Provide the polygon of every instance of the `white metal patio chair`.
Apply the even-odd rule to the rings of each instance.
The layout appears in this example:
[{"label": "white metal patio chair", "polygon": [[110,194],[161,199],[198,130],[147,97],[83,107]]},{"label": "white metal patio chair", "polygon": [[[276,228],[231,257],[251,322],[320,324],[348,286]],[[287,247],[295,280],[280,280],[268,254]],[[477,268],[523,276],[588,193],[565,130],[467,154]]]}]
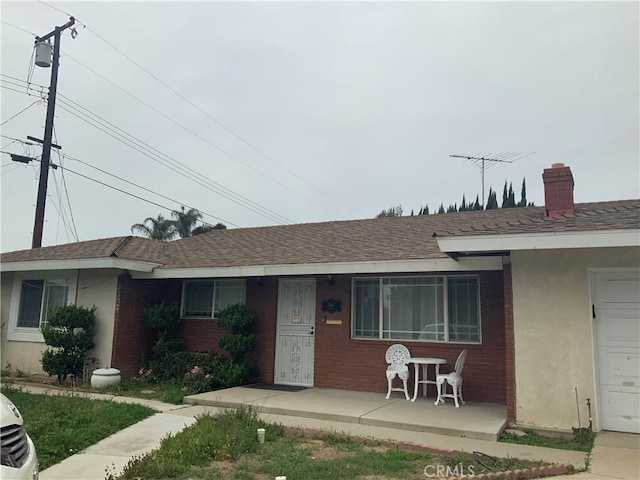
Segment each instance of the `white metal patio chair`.
[{"label": "white metal patio chair", "polygon": [[[388,365],[386,373],[388,384],[388,391],[385,399],[389,399],[392,391],[400,391],[404,392],[406,399],[409,400],[409,396],[407,388],[407,384],[409,376],[409,371],[408,364],[411,356],[407,347],[401,344],[394,344],[387,349],[385,357]],[[396,376],[403,382],[403,388],[393,388],[392,385],[393,381]]]},{"label": "white metal patio chair", "polygon": [[[441,374],[437,375],[436,380],[438,396],[434,404],[438,405],[441,403],[445,403],[445,398],[454,398],[455,408],[459,408],[458,396],[463,406],[465,402],[462,395],[462,382],[463,384],[462,372],[468,351],[465,348],[459,355],[455,364],[455,370],[448,374]],[[452,394],[447,394],[446,392],[448,383],[452,388]]]}]

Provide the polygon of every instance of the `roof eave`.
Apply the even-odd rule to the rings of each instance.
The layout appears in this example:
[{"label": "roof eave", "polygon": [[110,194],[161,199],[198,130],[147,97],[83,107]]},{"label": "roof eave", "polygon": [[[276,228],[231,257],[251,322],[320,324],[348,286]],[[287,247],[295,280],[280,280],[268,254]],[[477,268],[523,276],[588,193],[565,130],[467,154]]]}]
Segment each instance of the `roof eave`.
[{"label": "roof eave", "polygon": [[445,237],[441,236],[436,238],[440,250],[446,253],[508,251],[546,249],[567,249],[640,246],[640,229],[626,229],[624,230],[615,230],[584,232],[559,232],[504,234],[474,235],[461,235]]},{"label": "roof eave", "polygon": [[479,271],[502,270],[502,259],[498,257],[462,258],[457,261],[450,258],[443,258],[434,259],[394,260],[351,262],[310,263],[294,264],[262,265],[231,266],[225,267],[183,268],[159,268],[151,272],[136,272],[131,274],[133,278],[173,279],[200,278],[220,278],[309,275],[336,274],[371,274],[409,272]]},{"label": "roof eave", "polygon": [[132,260],[113,257],[105,257],[101,258],[70,259],[60,260],[36,260],[9,262],[0,263],[0,272],[37,271],[66,270],[107,269],[116,269],[127,270],[133,272],[151,272],[162,264],[137,260]]}]

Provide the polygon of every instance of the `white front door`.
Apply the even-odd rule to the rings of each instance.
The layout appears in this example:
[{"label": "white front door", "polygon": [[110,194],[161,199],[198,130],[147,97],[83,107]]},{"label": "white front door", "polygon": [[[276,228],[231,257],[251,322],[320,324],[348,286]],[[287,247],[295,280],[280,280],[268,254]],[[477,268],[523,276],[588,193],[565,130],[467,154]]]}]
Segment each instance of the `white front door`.
[{"label": "white front door", "polygon": [[314,351],[316,287],[315,279],[280,279],[278,298],[275,373],[274,383],[279,384],[306,386],[313,386],[314,374]]},{"label": "white front door", "polygon": [[600,427],[605,430],[636,433],[640,433],[640,272],[594,272],[593,306],[595,317],[596,354],[599,395]]}]

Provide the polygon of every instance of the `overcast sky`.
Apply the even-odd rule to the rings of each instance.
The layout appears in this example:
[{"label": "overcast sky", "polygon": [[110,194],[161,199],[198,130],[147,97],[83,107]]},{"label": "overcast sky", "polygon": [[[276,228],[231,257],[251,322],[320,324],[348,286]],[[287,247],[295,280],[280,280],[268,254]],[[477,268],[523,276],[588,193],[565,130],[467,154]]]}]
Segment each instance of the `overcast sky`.
[{"label": "overcast sky", "polygon": [[[543,205],[542,170],[559,161],[571,166],[575,181],[576,202],[639,198],[639,3],[606,2],[416,2],[412,3],[274,2],[49,2],[54,7],[78,18],[77,37],[63,36],[55,126],[56,138],[67,158],[51,157],[69,170],[51,170],[43,246],[75,241],[74,222],[79,240],[128,235],[132,224],[170,211],[83,178],[89,177],[174,210],[184,204],[202,211],[206,222],[241,227],[374,217],[381,210],[401,204],[406,215],[428,204],[430,210],[481,194],[481,170],[468,161],[448,157],[452,154],[495,156],[505,152],[536,153],[513,163],[492,164],[486,171],[486,184],[501,192],[505,180],[512,181],[518,195],[522,178],[526,178],[528,200]],[[50,69],[35,67],[27,90],[34,37],[28,32],[43,36],[69,17],[40,2],[1,2],[1,135],[14,138],[42,137],[46,107],[40,100],[39,85],[49,86]],[[1,251],[30,248],[38,180],[38,164],[18,164],[1,154]],[[39,157],[41,149],[0,137],[2,150]],[[143,142],[135,149],[118,142],[128,134]],[[95,127],[107,121],[119,129],[109,135]]]}]

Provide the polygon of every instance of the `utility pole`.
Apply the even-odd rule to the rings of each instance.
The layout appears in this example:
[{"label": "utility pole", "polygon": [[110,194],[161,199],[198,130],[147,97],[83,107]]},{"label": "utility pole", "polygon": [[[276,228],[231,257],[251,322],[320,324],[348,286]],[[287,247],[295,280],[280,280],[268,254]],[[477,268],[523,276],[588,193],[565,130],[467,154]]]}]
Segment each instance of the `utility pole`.
[{"label": "utility pole", "polygon": [[[40,248],[42,243],[44,218],[50,161],[51,154],[57,85],[58,72],[60,52],[60,42],[62,32],[68,28],[72,27],[75,23],[74,17],[70,17],[70,21],[42,37],[36,37],[35,43],[36,47],[53,37],[54,41],[53,46],[53,57],[51,67],[51,75],[48,98],[47,107],[41,164],[33,234],[32,241],[32,248]],[[41,66],[49,66],[45,64]]]}]

